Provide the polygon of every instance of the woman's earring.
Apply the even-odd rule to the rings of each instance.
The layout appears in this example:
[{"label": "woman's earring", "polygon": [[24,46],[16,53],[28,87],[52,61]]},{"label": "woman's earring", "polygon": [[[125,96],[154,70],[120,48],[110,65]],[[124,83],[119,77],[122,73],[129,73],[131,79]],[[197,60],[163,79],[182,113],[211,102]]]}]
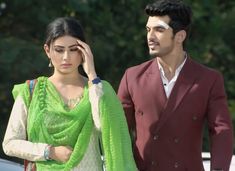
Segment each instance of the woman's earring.
[{"label": "woman's earring", "polygon": [[52,67],[53,66],[51,60],[52,59],[50,59],[48,67]]}]

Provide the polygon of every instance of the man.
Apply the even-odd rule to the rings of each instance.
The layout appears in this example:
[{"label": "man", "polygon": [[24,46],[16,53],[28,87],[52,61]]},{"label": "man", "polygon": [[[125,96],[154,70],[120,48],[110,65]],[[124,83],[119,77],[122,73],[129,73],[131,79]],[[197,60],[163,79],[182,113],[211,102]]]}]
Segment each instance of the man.
[{"label": "man", "polygon": [[210,144],[211,158],[211,170],[219,170],[228,171],[231,160],[233,137],[231,120],[227,104],[222,75],[218,72],[195,62],[191,58],[184,49],[184,44],[190,27],[192,14],[190,8],[178,0],[159,0],[152,4],[146,6],[145,11],[149,17],[146,26],[149,52],[153,59],[139,65],[127,69],[121,81],[118,94],[124,108],[130,132],[133,138],[133,149],[137,166],[140,171],[172,171],[176,170],[183,171],[204,171],[201,156],[202,146],[203,127],[206,120],[208,125],[211,145]]}]

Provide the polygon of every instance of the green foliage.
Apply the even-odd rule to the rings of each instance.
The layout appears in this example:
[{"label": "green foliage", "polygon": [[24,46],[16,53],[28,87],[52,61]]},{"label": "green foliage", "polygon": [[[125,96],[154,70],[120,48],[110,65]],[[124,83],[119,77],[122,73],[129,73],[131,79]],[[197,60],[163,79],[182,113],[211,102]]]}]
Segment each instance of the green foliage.
[{"label": "green foliage", "polygon": [[96,1],[69,1],[72,2],[75,13],[85,26],[89,44],[90,44],[94,51],[97,70],[98,70],[100,75],[111,81],[112,84],[117,88],[119,82],[123,73],[127,66],[130,66],[146,59],[145,53],[146,49],[145,40],[145,29],[146,16],[142,14],[145,4],[144,2],[128,1],[123,0],[119,1],[110,1],[106,0]]},{"label": "green foliage", "polygon": [[[11,91],[14,84],[25,81],[27,79],[31,79],[43,74],[45,75],[49,73],[48,64],[48,60],[43,50],[45,26],[53,19],[62,16],[75,16],[80,20],[85,30],[87,41],[93,50],[97,72],[100,77],[109,81],[117,89],[120,80],[126,68],[130,66],[138,64],[149,59],[148,51],[146,41],[146,35],[145,26],[147,18],[144,12],[144,9],[147,2],[143,0],[138,1],[134,0],[66,0],[42,0],[38,1],[34,0],[14,0],[8,1],[0,0],[0,41],[0,90],[1,132],[1,137],[3,136],[12,105]],[[222,72],[224,76],[225,86],[227,93],[231,112],[235,118],[235,72],[234,68],[235,64],[235,16],[235,4],[234,0],[186,0],[192,7],[194,12],[192,29],[187,47],[191,57],[204,64]],[[208,142],[204,145],[204,149],[208,149]],[[6,4],[6,8],[1,7],[2,2]]]}]

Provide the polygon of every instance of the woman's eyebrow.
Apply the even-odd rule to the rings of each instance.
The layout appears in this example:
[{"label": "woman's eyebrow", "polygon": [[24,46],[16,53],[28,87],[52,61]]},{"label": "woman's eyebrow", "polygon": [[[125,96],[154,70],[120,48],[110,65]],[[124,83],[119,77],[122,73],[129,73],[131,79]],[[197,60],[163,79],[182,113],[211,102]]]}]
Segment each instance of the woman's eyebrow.
[{"label": "woman's eyebrow", "polygon": [[78,44],[72,44],[74,45],[70,45],[69,48],[76,46],[78,46]]},{"label": "woman's eyebrow", "polygon": [[54,45],[54,47],[62,48],[66,48],[64,46],[58,45]]},{"label": "woman's eyebrow", "polygon": [[[63,48],[65,48],[65,46],[59,45],[54,45],[54,47]],[[71,48],[77,46],[77,44],[73,44],[67,47]]]}]

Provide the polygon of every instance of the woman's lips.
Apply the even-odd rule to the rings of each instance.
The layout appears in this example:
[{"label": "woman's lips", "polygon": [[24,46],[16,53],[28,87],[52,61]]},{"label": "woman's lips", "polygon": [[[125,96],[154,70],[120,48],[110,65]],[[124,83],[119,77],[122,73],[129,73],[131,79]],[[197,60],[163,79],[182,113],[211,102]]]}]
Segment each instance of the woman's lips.
[{"label": "woman's lips", "polygon": [[69,67],[73,64],[61,64],[62,67]]}]

